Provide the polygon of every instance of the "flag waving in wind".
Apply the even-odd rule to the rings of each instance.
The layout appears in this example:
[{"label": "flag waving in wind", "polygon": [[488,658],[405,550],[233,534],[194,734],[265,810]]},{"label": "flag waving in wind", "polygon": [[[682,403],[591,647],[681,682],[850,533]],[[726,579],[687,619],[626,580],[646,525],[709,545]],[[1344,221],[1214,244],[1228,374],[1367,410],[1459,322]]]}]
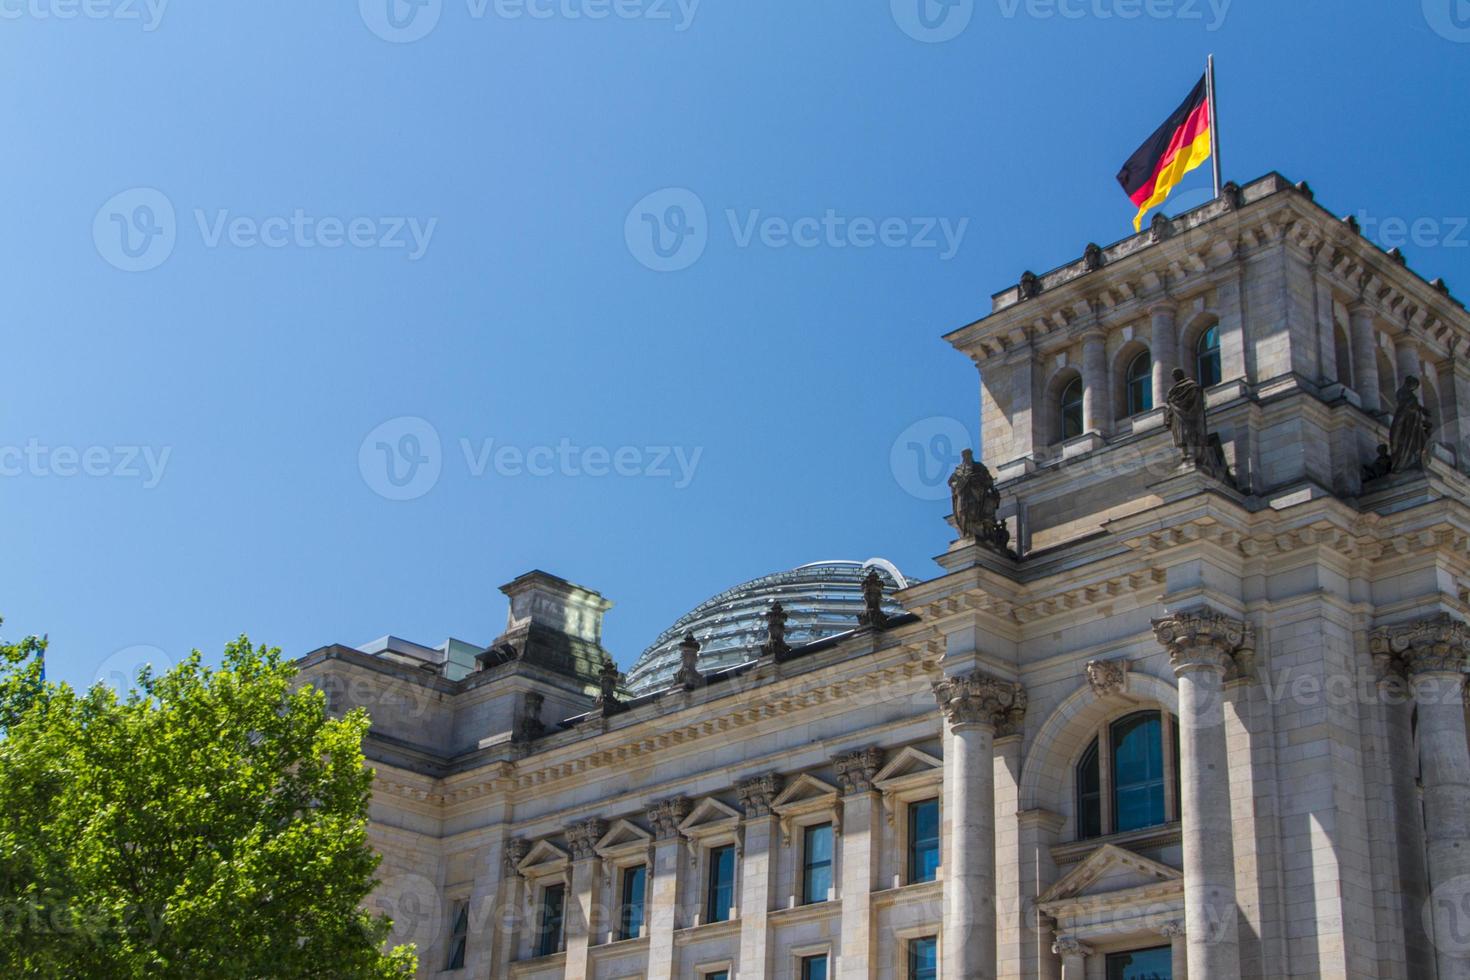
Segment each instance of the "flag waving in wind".
[{"label": "flag waving in wind", "polygon": [[1134,220],[1135,231],[1140,231],[1144,215],[1152,208],[1164,202],[1185,175],[1207,161],[1212,155],[1213,104],[1208,73],[1200,81],[1184,102],[1154,134],[1131,156],[1118,175],[1118,181],[1139,210]]}]

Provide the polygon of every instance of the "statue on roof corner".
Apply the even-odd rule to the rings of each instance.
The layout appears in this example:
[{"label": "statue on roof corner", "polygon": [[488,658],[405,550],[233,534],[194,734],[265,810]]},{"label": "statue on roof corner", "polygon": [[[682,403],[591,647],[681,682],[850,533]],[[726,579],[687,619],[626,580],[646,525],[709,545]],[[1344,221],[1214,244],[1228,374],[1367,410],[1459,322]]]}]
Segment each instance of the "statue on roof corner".
[{"label": "statue on roof corner", "polygon": [[880,630],[887,628],[889,619],[882,607],[884,592],[883,583],[876,568],[870,570],[861,583],[865,609],[858,617],[860,627],[867,627]]},{"label": "statue on roof corner", "polygon": [[998,519],[1000,496],[993,477],[985,464],[974,461],[972,449],[964,449],[959,464],[949,480],[952,496],[954,522],[962,537],[970,539],[991,550],[1014,557],[1009,548],[1010,533],[1004,521]]},{"label": "statue on roof corner", "polygon": [[1231,482],[1230,474],[1218,436],[1208,431],[1205,394],[1203,388],[1178,367],[1171,372],[1174,382],[1167,395],[1164,419],[1183,457],[1183,462],[1223,482]]},{"label": "statue on roof corner", "polygon": [[780,661],[784,660],[793,652],[786,640],[786,626],[788,615],[780,601],[775,601],[766,612],[767,639],[761,648],[762,655]]}]

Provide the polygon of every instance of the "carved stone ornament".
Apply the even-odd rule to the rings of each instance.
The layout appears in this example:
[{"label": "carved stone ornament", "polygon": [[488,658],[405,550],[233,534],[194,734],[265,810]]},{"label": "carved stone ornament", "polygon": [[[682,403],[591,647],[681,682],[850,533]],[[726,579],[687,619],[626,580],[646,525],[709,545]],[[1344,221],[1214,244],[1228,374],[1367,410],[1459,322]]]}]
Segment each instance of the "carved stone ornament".
[{"label": "carved stone ornament", "polygon": [[599,674],[600,692],[594,707],[605,717],[625,710],[625,706],[618,696],[618,688],[624,678],[611,659],[605,659]]},{"label": "carved stone ornament", "polygon": [[595,845],[607,832],[607,822],[599,818],[592,818],[574,824],[566,828],[565,833],[574,861],[588,860],[596,857]]},{"label": "carved stone ornament", "polygon": [[1126,691],[1129,662],[1123,659],[1113,660],[1094,660],[1087,663],[1085,668],[1089,684],[1095,696],[1100,700],[1120,696]]},{"label": "carved stone ornament", "polygon": [[781,603],[778,601],[773,603],[766,614],[767,630],[767,639],[761,648],[762,656],[773,658],[778,661],[785,659],[792,651],[785,638],[786,624],[789,617]]},{"label": "carved stone ornament", "polygon": [[1464,674],[1470,669],[1470,627],[1444,612],[1415,622],[1378,628],[1370,636],[1370,650],[1381,677],[1399,675],[1409,677],[1423,674],[1440,673]]},{"label": "carved stone ornament", "polygon": [[1086,247],[1083,254],[1085,268],[1089,271],[1095,271],[1103,267],[1104,261],[1103,249],[1095,243],[1089,243]]},{"label": "carved stone ornament", "polygon": [[1028,270],[1021,275],[1019,283],[1019,293],[1021,301],[1032,299],[1042,293],[1042,284],[1040,278],[1035,274]]},{"label": "carved stone ornament", "polygon": [[1166,240],[1171,237],[1173,229],[1170,219],[1162,212],[1156,212],[1151,222],[1149,234],[1151,243],[1157,244]]},{"label": "carved stone ornament", "polygon": [[692,631],[687,633],[680,646],[681,666],[674,679],[674,684],[687,690],[692,690],[702,685],[705,681],[698,669],[698,656],[701,646]]},{"label": "carved stone ornament", "polygon": [[1179,920],[1170,920],[1163,923],[1160,927],[1159,931],[1162,936],[1171,940],[1185,936],[1185,926],[1183,922]]},{"label": "carved stone ornament", "polygon": [[862,591],[864,602],[864,611],[858,615],[859,626],[882,630],[888,626],[888,617],[882,608],[884,593],[883,580],[876,569],[870,569],[862,582]]},{"label": "carved stone ornament", "polygon": [[777,774],[771,773],[754,777],[740,782],[737,786],[739,804],[747,818],[762,817],[771,815],[771,804],[781,792],[784,780]]},{"label": "carved stone ornament", "polygon": [[1170,661],[1176,672],[1199,668],[1210,668],[1222,670],[1228,679],[1253,676],[1255,663],[1255,631],[1249,623],[1234,619],[1206,606],[1151,621],[1157,640],[1169,653]]},{"label": "carved stone ornament", "polygon": [[507,874],[519,874],[519,864],[526,857],[530,847],[529,842],[520,838],[513,838],[506,841],[504,853],[504,861]]},{"label": "carved stone ornament", "polygon": [[978,671],[966,676],[946,678],[934,683],[933,689],[940,708],[952,725],[980,724],[994,727],[997,735],[1012,734],[1020,730],[1029,698],[1021,684],[1009,682]]},{"label": "carved stone ornament", "polygon": [[647,812],[648,823],[652,826],[655,838],[660,841],[674,839],[679,836],[679,825],[688,816],[691,804],[687,797],[678,796],[656,802],[650,806]]},{"label": "carved stone ornament", "polygon": [[884,754],[880,748],[870,747],[838,756],[834,760],[834,766],[842,792],[846,794],[852,794],[871,791],[873,787],[873,778],[882,766]]},{"label": "carved stone ornament", "polygon": [[[1236,182],[1228,181],[1221,186],[1220,197],[1227,211],[1238,210],[1242,204],[1242,189]],[[1306,192],[1310,195],[1310,189]]]},{"label": "carved stone ornament", "polygon": [[1054,954],[1065,957],[1086,956],[1093,952],[1091,948],[1074,937],[1068,936],[1058,936],[1053,944],[1052,949]]},{"label": "carved stone ornament", "polygon": [[537,692],[526,692],[522,695],[520,712],[513,733],[513,740],[519,742],[531,742],[545,734],[545,726],[540,717],[543,709],[544,696]]}]

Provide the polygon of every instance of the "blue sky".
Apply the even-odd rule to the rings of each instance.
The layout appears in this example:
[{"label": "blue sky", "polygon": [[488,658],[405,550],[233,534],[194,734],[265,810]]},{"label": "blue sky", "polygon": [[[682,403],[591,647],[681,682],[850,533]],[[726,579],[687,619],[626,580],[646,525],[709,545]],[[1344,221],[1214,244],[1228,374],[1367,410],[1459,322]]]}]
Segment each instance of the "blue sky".
[{"label": "blue sky", "polygon": [[[1312,183],[1321,202],[1399,240],[1414,268],[1470,296],[1463,100],[1470,77],[1470,3],[1225,0],[922,0],[814,0],[465,0],[387,1],[0,0],[5,390],[0,405],[0,607],[6,636],[50,632],[52,674],[81,684],[149,658],[166,664],[196,646],[211,654],[241,631],[293,653],[392,633],[432,644],[449,635],[487,643],[504,624],[503,582],[539,566],[613,598],[605,641],[624,667],[667,624],[704,597],[749,577],[823,558],[884,556],[924,578],[949,539],[945,502],[925,482],[979,425],[976,371],[939,336],[987,311],[989,294],[1129,232],[1130,206],[1112,179],[1120,163],[1190,90],[1211,50],[1218,56],[1225,176],[1243,182],[1274,169]],[[1199,204],[1208,168],[1191,176],[1180,199]]]}]

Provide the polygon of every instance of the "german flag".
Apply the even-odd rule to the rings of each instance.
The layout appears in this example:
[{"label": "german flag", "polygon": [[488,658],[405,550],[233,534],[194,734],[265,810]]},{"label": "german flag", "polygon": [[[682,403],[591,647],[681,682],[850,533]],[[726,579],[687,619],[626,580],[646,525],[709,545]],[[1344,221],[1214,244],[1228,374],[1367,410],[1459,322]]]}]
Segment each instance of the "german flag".
[{"label": "german flag", "polygon": [[1141,230],[1144,215],[1152,208],[1164,202],[1186,174],[1210,159],[1212,121],[1206,74],[1185,101],[1169,118],[1126,162],[1117,177],[1125,192],[1139,209],[1134,221],[1135,232]]}]

